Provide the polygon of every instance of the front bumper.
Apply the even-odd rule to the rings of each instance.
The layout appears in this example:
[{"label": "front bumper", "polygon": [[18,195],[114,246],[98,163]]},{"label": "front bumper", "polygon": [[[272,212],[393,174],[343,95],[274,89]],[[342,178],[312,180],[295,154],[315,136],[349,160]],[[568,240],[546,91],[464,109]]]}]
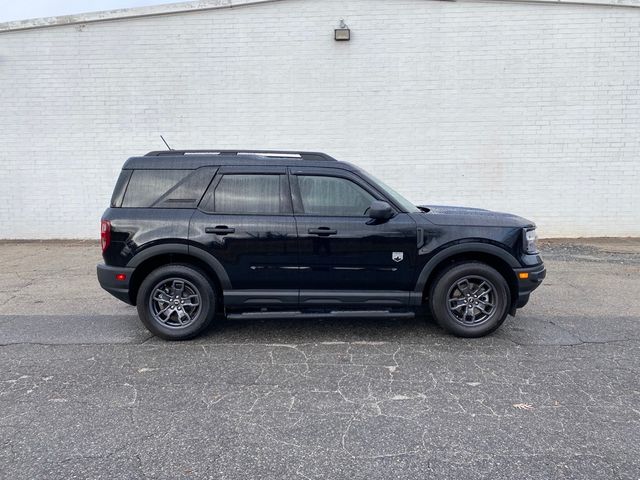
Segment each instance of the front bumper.
[{"label": "front bumper", "polygon": [[[518,269],[514,269],[517,278],[518,294],[513,310],[524,307],[528,302],[531,292],[538,287],[546,276],[546,270],[544,264],[542,263],[533,267],[530,267]],[[520,278],[520,273],[524,273],[528,274],[528,278],[524,279]]]},{"label": "front bumper", "polygon": [[[134,270],[133,268],[119,267],[115,267],[102,264],[97,264],[97,274],[98,280],[102,288],[120,300],[131,305],[133,304],[130,297],[129,290],[129,283]],[[121,274],[125,274],[125,278],[120,280],[116,277]]]}]

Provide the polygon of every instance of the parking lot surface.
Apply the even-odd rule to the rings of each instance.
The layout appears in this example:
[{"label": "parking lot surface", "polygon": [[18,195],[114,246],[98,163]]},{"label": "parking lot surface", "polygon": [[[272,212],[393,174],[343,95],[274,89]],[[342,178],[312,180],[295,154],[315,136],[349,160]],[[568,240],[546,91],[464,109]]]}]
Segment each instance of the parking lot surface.
[{"label": "parking lot surface", "polygon": [[640,479],[640,298],[637,287],[640,274],[640,240],[623,240],[557,241],[542,243],[549,276],[527,306],[491,337],[469,340],[450,337],[427,320],[301,320],[220,322],[207,336],[184,343],[168,343],[151,336],[138,322],[135,308],[121,303],[98,288],[94,266],[100,259],[99,246],[92,242],[0,242],[0,477],[9,479],[62,478],[370,479],[477,478],[510,479],[549,478]]}]

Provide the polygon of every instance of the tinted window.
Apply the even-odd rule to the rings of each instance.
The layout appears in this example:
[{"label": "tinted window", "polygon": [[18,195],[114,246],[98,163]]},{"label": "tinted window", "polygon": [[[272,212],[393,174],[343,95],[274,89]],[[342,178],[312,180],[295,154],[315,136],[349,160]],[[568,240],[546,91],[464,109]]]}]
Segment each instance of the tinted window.
[{"label": "tinted window", "polygon": [[376,184],[384,189],[387,196],[391,197],[392,200],[407,212],[412,212],[416,213],[422,211],[415,206],[415,205],[394,189],[377,178],[367,172],[360,171],[360,176],[367,178],[374,181],[372,183]]},{"label": "tinted window", "polygon": [[125,190],[126,190],[132,171],[130,170],[122,170],[118,179],[112,195],[110,207],[120,207],[122,203]]},{"label": "tinted window", "polygon": [[276,214],[281,212],[280,175],[229,174],[231,175],[224,175],[215,190],[213,198],[213,210],[218,213],[257,214]]},{"label": "tinted window", "polygon": [[165,194],[153,203],[152,207],[163,208],[195,208],[199,202],[212,179],[217,169],[216,167],[203,167],[194,171],[183,180],[165,193]]},{"label": "tinted window", "polygon": [[327,216],[362,216],[375,198],[355,183],[347,179],[334,177],[318,176],[301,176],[297,176],[303,206],[305,214],[311,214]]},{"label": "tinted window", "polygon": [[153,204],[179,182],[192,172],[191,170],[135,170],[132,174],[128,185],[122,205],[124,207],[149,207]]}]

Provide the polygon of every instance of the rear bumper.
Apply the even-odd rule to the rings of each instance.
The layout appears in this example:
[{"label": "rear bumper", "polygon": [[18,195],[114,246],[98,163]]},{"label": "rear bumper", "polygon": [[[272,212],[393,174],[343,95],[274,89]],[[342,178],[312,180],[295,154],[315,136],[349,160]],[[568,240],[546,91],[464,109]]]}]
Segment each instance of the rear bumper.
[{"label": "rear bumper", "polygon": [[[518,296],[514,308],[522,308],[527,304],[531,292],[538,287],[546,276],[546,270],[543,263],[532,267],[518,269],[514,269],[518,284]],[[520,273],[524,273],[528,274],[528,278],[524,279],[520,278]]]},{"label": "rear bumper", "polygon": [[[119,267],[114,267],[103,264],[97,264],[97,274],[98,280],[102,288],[120,300],[128,304],[132,305],[133,303],[130,298],[129,291],[129,283],[134,270],[133,268]],[[115,277],[119,274],[125,274],[125,279],[119,280]]]}]

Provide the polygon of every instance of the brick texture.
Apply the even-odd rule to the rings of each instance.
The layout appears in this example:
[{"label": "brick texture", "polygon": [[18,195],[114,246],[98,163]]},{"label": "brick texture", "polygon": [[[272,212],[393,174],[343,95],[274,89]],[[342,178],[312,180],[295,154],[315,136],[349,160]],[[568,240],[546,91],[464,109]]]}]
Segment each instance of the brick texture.
[{"label": "brick texture", "polygon": [[[107,206],[118,172],[126,157],[162,147],[160,133],[176,148],[216,147],[318,149],[365,167],[417,203],[467,205],[514,212],[537,221],[541,236],[640,236],[640,9],[527,3],[437,2],[422,0],[289,0],[252,6],[0,33],[0,238],[97,238],[100,214]],[[351,42],[334,42],[333,31],[342,17],[352,30]]]}]

